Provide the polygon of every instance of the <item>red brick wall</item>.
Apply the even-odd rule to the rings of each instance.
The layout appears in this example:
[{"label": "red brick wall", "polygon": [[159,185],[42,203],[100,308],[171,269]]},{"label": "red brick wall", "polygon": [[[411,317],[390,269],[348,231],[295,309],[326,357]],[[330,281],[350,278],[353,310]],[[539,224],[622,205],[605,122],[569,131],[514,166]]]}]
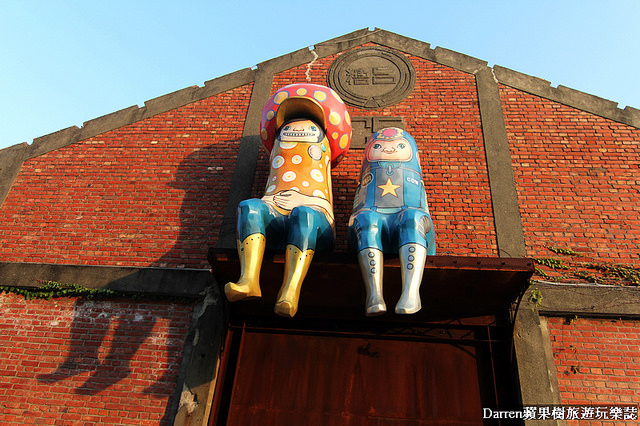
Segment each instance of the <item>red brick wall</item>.
[{"label": "red brick wall", "polygon": [[[206,248],[215,245],[224,210],[252,88],[249,84],[68,146],[26,161],[0,209],[0,261],[68,264],[207,268]],[[0,298],[0,422],[75,422],[156,424],[167,414],[191,314],[191,305],[66,299],[25,301],[19,297],[5,294]],[[545,246],[568,247],[614,261],[638,263],[640,250],[639,130],[504,86],[500,86],[526,241],[528,256],[548,256]],[[497,256],[496,242],[479,110],[474,76],[407,54],[417,73],[415,91],[395,105],[373,111],[349,107],[351,116],[403,116],[408,131],[416,138],[421,151],[423,174],[437,236],[438,254]],[[640,322],[580,319],[568,325],[556,317],[548,321],[564,404],[598,401],[639,403]],[[347,224],[359,176],[362,151],[352,149],[333,173],[338,252],[347,250]],[[271,92],[291,82],[305,82],[308,69],[312,83],[325,84],[328,68],[338,55],[334,55],[275,75]],[[253,195],[261,196],[268,170],[267,155],[260,153]]]},{"label": "red brick wall", "polygon": [[[419,146],[427,194],[436,232],[438,254],[497,256],[496,242],[483,141],[474,76],[419,58],[406,55],[416,70],[417,80],[413,92],[405,99],[394,105],[374,111],[349,107],[349,113],[353,116],[404,116],[407,129],[415,138]],[[347,249],[347,223],[351,213],[354,192],[358,182],[363,151],[352,149],[332,173],[337,234],[335,249],[342,252]],[[275,75],[272,87],[272,93],[282,86],[295,82],[306,82],[307,64]],[[329,67],[338,55],[334,55],[315,61],[310,68],[311,83],[327,85],[326,77]],[[267,176],[267,157],[264,153],[260,159],[258,177],[254,190],[254,196],[261,196]]]},{"label": "red brick wall", "polygon": [[500,89],[504,108],[505,121],[510,144],[528,255],[533,257],[550,255],[544,246],[569,247],[593,256],[618,262],[639,264],[640,242],[640,158],[638,154],[640,142],[640,130],[501,85]]},{"label": "red brick wall", "polygon": [[225,207],[252,86],[248,85],[158,115],[51,152],[25,162],[0,210],[0,261],[100,265],[182,267],[207,268],[206,249],[215,243]]},{"label": "red brick wall", "polygon": [[192,315],[192,306],[188,304],[154,302],[102,301],[89,301],[74,299],[30,300],[11,294],[0,294],[0,424],[50,424],[151,425],[166,424],[166,417],[176,383],[184,342]]},{"label": "red brick wall", "polygon": [[587,319],[579,318],[571,321],[564,318],[551,317],[547,320],[555,364],[557,369],[559,388],[563,404],[626,403],[640,404],[640,321],[635,320]]}]

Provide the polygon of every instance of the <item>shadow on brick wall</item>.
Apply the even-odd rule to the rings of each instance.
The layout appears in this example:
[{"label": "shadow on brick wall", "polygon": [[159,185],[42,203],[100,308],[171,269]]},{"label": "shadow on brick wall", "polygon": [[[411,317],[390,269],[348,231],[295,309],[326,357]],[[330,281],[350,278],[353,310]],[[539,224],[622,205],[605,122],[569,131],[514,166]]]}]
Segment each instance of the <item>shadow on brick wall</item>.
[{"label": "shadow on brick wall", "polygon": [[[96,395],[106,390],[130,399],[133,392],[147,394],[154,398],[169,398],[162,421],[165,425],[175,414],[181,389],[176,389],[183,354],[187,355],[185,340],[192,317],[193,302],[188,300],[188,308],[177,299],[168,303],[143,300],[139,301],[130,299],[97,301],[81,299],[76,300],[70,331],[68,351],[64,360],[54,371],[37,377],[41,384],[73,380],[67,383],[77,395]],[[222,220],[229,187],[226,181],[230,179],[235,161],[234,152],[229,149],[230,144],[237,144],[238,140],[223,142],[194,151],[181,162],[170,186],[184,191],[180,209],[180,231],[174,245],[162,257],[150,259],[149,266],[166,268],[174,272],[183,268],[208,269],[206,258],[208,247],[213,246]],[[148,269],[143,268],[140,272],[109,281],[105,288],[119,291],[145,288],[157,293],[168,294],[166,283],[160,285],[149,278]],[[203,288],[214,283],[209,273],[200,275],[206,277],[206,282],[194,283]],[[169,320],[165,329],[154,330],[160,320]],[[180,283],[168,283],[179,294]]]}]

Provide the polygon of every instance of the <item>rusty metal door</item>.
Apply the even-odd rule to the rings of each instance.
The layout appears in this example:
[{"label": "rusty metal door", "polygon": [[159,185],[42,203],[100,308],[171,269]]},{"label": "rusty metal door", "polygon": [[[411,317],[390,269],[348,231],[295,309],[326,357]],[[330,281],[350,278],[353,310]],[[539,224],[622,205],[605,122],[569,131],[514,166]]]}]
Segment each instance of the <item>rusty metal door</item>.
[{"label": "rusty metal door", "polygon": [[482,424],[480,417],[482,409],[477,347],[473,345],[402,340],[398,339],[286,333],[277,331],[266,332],[245,330],[242,334],[226,419],[227,425],[418,425],[451,424],[461,425]]}]

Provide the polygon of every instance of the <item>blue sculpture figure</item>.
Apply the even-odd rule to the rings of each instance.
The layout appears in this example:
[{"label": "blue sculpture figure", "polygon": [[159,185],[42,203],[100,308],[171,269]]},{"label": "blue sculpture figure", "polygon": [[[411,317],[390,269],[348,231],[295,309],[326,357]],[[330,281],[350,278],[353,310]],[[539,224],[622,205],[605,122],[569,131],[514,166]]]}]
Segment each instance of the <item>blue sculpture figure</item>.
[{"label": "blue sculpture figure", "polygon": [[261,137],[265,146],[270,151],[270,171],[263,198],[244,200],[239,204],[237,229],[238,233],[237,245],[242,275],[237,282],[230,282],[225,285],[225,293],[228,300],[232,302],[262,296],[259,281],[262,259],[266,247],[273,249],[285,249],[285,274],[274,310],[276,314],[292,318],[297,312],[301,286],[316,250],[328,249],[332,244],[334,237],[334,223],[331,170],[340,160],[349,147],[351,136],[351,121],[345,105],[336,93],[327,87],[306,83],[299,83],[283,87],[274,93],[263,110],[261,124]]},{"label": "blue sculpture figure", "polygon": [[357,246],[359,262],[367,293],[366,316],[380,315],[386,312],[386,305],[384,301],[382,277],[383,267],[383,253],[393,254],[398,253],[401,264],[402,293],[394,311],[399,314],[411,314],[421,310],[420,290],[426,255],[434,255],[436,250],[434,229],[428,207],[416,142],[410,134],[400,128],[385,128],[375,133],[366,144],[361,173],[360,182],[355,196],[353,213],[350,219],[350,236]]}]

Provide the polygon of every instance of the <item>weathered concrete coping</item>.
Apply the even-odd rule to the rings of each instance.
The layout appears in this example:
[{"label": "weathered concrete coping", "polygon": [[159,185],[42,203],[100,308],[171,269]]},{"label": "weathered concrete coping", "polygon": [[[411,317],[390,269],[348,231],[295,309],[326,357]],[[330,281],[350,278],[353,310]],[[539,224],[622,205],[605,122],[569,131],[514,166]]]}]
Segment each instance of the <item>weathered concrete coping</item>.
[{"label": "weathered concrete coping", "polygon": [[24,288],[33,288],[40,287],[43,281],[54,281],[65,284],[76,284],[83,287],[93,289],[108,289],[120,292],[129,293],[196,298],[203,295],[207,286],[213,284],[213,278],[209,270],[192,269],[146,268],[49,264],[0,262],[0,285]]},{"label": "weathered concrete coping", "polygon": [[551,83],[545,80],[527,75],[513,70],[496,65],[493,69],[494,74],[498,82],[514,88],[581,110],[609,119],[635,127],[640,129],[640,110],[627,106],[624,110],[617,107],[618,103],[560,85],[556,88],[551,87]]},{"label": "weathered concrete coping", "polygon": [[[537,289],[542,297],[541,303],[537,310],[542,316],[565,316],[570,315],[617,318],[640,318],[640,288],[628,286],[617,286],[586,284],[559,284],[540,281],[532,281],[530,290]],[[533,308],[531,302],[525,300],[521,309]]]},{"label": "weathered concrete coping", "polygon": [[[18,145],[23,151],[21,157],[23,161],[66,146],[133,123],[150,117],[215,95],[252,82],[254,78],[255,70],[245,69],[206,82],[202,87],[192,86],[146,101],[142,108],[135,105],[85,122],[82,127],[72,126],[35,139],[31,145],[23,143]],[[9,147],[0,151],[0,158],[6,152]]]},{"label": "weathered concrete coping", "polygon": [[[15,145],[23,152],[21,156],[23,161],[68,145],[132,123],[191,103],[255,81],[257,72],[272,74],[350,49],[367,42],[372,42],[448,66],[458,70],[473,74],[487,67],[487,62],[454,51],[439,47],[432,49],[429,44],[377,28],[372,30],[365,28],[273,59],[259,63],[256,67],[243,69],[212,80],[206,81],[203,86],[192,86],[146,101],[143,107],[132,106],[85,122],[82,127],[73,126],[35,139],[31,145],[23,144]],[[493,66],[493,72],[498,82],[573,107],[616,121],[640,128],[640,110],[630,107],[619,109],[616,103],[562,86],[553,89],[547,81],[499,66]],[[7,149],[0,150],[0,157],[6,154]]]}]

